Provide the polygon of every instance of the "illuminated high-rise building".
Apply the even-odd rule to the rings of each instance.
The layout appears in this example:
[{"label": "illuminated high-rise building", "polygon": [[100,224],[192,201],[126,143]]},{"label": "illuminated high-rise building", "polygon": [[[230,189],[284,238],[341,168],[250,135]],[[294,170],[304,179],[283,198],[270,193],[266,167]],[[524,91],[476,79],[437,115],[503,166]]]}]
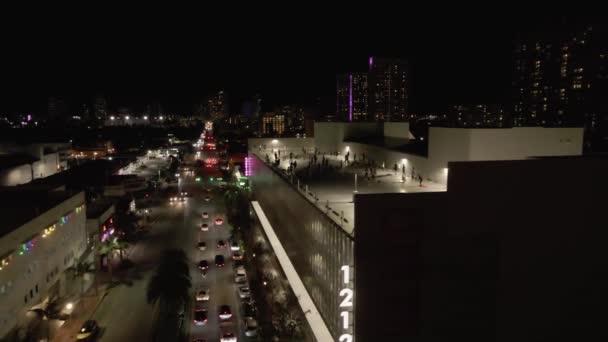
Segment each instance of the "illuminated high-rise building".
[{"label": "illuminated high-rise building", "polygon": [[300,133],[304,133],[304,110],[302,106],[296,105],[283,105],[276,109],[275,112],[281,114],[285,119],[285,129],[290,135],[294,135]]},{"label": "illuminated high-rise building", "polygon": [[209,97],[207,101],[207,113],[211,120],[216,120],[221,119],[227,116],[227,97],[224,91],[220,91],[214,95]]},{"label": "illuminated high-rise building", "polygon": [[369,60],[368,85],[369,89],[368,94],[368,101],[369,115],[372,120],[383,121],[398,121],[408,119],[408,65],[406,61],[398,58],[385,58],[371,56]]},{"label": "illuminated high-rise building", "polygon": [[282,136],[285,132],[285,127],[286,120],[285,115],[281,113],[268,112],[261,115],[261,121],[260,132],[262,136]]},{"label": "illuminated high-rise building", "polygon": [[563,25],[551,30],[549,34],[522,42],[516,46],[514,58],[513,102],[514,126],[585,126],[585,148],[592,151],[591,145],[608,139],[603,138],[608,136],[608,106],[604,96],[608,90],[608,36],[605,27],[593,25]]},{"label": "illuminated high-rise building", "polygon": [[359,72],[350,72],[348,73],[337,75],[337,115],[341,120],[350,121],[367,121],[370,119],[368,115],[368,77],[367,73]]}]

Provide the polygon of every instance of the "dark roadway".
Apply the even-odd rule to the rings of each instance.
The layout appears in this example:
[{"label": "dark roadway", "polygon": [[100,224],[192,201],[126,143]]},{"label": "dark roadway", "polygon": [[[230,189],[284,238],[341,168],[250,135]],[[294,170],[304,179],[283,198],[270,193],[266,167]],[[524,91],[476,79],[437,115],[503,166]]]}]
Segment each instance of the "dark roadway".
[{"label": "dark roadway", "polygon": [[[213,220],[218,217],[225,219],[225,213],[222,195],[217,188],[213,188],[210,202],[204,201],[205,192],[202,183],[194,182],[194,176],[183,176],[182,188],[192,194],[185,203],[170,206],[167,198],[163,198],[161,204],[151,208],[156,221],[150,225],[148,237],[138,242],[130,252],[128,257],[136,264],[130,275],[133,280],[132,286],[121,284],[112,289],[93,315],[103,329],[98,341],[149,341],[155,332],[154,323],[156,311],[154,307],[146,303],[146,286],[163,250],[169,248],[182,248],[190,258],[191,264],[190,272],[192,279],[192,300],[197,289],[202,286],[210,288],[210,300],[202,306],[208,309],[209,319],[206,325],[197,328],[192,322],[192,307],[186,316],[185,327],[190,340],[203,337],[209,341],[220,341],[220,329],[227,329],[237,333],[240,341],[245,340],[240,312],[240,301],[238,297],[237,288],[234,282],[230,248],[220,249],[216,247],[218,238],[227,241],[229,234],[227,222],[220,226],[213,225]],[[229,304],[234,316],[220,328],[218,313],[218,307],[223,304]],[[209,262],[210,268],[205,279],[195,265],[203,258]],[[216,254],[224,254],[226,262],[225,267],[217,269],[213,262]],[[199,251],[195,248],[198,241],[207,241],[207,250]],[[198,227],[203,220],[209,224],[209,231],[201,232]],[[209,212],[209,218],[204,220],[200,217],[204,211]]]}]

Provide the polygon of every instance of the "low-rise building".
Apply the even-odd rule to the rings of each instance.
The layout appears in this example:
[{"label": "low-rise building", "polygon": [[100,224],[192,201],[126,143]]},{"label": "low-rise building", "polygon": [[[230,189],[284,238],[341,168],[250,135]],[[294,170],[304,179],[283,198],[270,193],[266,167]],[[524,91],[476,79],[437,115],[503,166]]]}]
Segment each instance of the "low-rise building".
[{"label": "low-rise building", "polygon": [[77,261],[86,249],[87,236],[85,227],[86,213],[84,192],[72,193],[61,191],[44,191],[19,188],[2,188],[0,192],[0,214],[3,218],[0,228],[0,337],[5,337],[19,327],[24,327],[27,321],[26,315],[29,310],[39,308],[47,303],[64,295],[68,278],[64,272]]},{"label": "low-rise building", "polygon": [[67,161],[70,145],[69,143],[28,143],[20,144],[12,142],[2,142],[0,145],[0,186],[11,186],[23,184],[30,182],[35,179],[44,178],[50,176],[67,169]]}]

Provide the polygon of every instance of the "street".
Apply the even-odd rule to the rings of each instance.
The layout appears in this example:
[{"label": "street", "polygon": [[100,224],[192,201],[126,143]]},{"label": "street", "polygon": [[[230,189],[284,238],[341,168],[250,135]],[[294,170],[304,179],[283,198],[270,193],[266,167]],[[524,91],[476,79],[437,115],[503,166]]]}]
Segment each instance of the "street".
[{"label": "street", "polygon": [[[170,205],[167,198],[162,198],[162,202],[157,206],[151,207],[155,222],[149,226],[147,237],[137,243],[127,257],[136,264],[129,272],[125,280],[131,284],[119,284],[111,290],[92,316],[103,329],[98,341],[140,341],[150,339],[155,333],[154,325],[156,312],[153,306],[146,302],[146,289],[148,280],[153,273],[162,251],[168,248],[183,248],[191,262],[190,274],[192,279],[191,297],[193,301],[197,289],[203,286],[210,288],[210,300],[202,305],[208,310],[208,322],[202,327],[193,326],[192,319],[193,302],[185,316],[186,332],[189,332],[189,340],[204,338],[210,341],[219,341],[221,329],[234,332],[240,340],[244,340],[237,288],[234,281],[230,247],[220,249],[216,246],[219,239],[228,242],[229,228],[227,221],[217,227],[213,222],[218,216],[225,220],[224,202],[220,190],[212,186],[211,201],[207,202],[203,199],[207,195],[201,183],[194,182],[194,176],[182,176],[181,186],[183,191],[188,191],[191,195],[186,202]],[[220,325],[218,314],[218,307],[226,304],[230,306],[233,317]],[[202,259],[208,260],[210,266],[205,280],[195,265]],[[226,265],[222,268],[217,268],[214,263],[215,254],[224,254]],[[199,251],[196,247],[197,241],[205,241],[208,248],[204,251]],[[202,222],[209,223],[209,231],[203,233],[199,227]],[[208,219],[201,219],[202,212],[210,214]]]}]

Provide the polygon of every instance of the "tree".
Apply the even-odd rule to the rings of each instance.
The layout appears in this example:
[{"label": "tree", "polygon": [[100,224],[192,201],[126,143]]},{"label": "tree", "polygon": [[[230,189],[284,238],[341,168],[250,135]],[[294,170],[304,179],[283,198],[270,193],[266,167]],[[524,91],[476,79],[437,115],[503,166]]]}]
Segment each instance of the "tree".
[{"label": "tree", "polygon": [[[67,269],[73,271],[73,277],[75,278],[80,277],[81,279],[81,296],[84,292],[84,279],[86,274],[91,274],[95,273],[96,269],[94,264],[90,262],[82,261],[80,261],[76,263],[71,267]],[[97,287],[95,287],[96,291],[97,294]]]},{"label": "tree", "polygon": [[192,286],[189,272],[188,259],[184,251],[180,249],[171,249],[164,252],[161,258],[161,262],[148,284],[146,296],[149,304],[160,303],[160,311],[162,315],[167,315],[175,312],[176,309],[183,306],[189,299],[189,290]]},{"label": "tree", "polygon": [[299,338],[303,336],[302,326],[302,322],[301,317],[299,313],[293,310],[289,310],[286,306],[281,306],[280,312],[281,322],[280,328],[283,335],[291,339],[295,338]]},{"label": "tree", "polygon": [[128,243],[123,241],[119,241],[118,238],[114,237],[115,238],[107,240],[101,244],[98,253],[101,255],[106,255],[106,258],[108,266],[108,270],[110,274],[110,279],[113,280],[112,257],[114,250],[118,250],[120,254],[120,258],[121,264],[123,261],[123,254],[124,250],[128,247]]}]

